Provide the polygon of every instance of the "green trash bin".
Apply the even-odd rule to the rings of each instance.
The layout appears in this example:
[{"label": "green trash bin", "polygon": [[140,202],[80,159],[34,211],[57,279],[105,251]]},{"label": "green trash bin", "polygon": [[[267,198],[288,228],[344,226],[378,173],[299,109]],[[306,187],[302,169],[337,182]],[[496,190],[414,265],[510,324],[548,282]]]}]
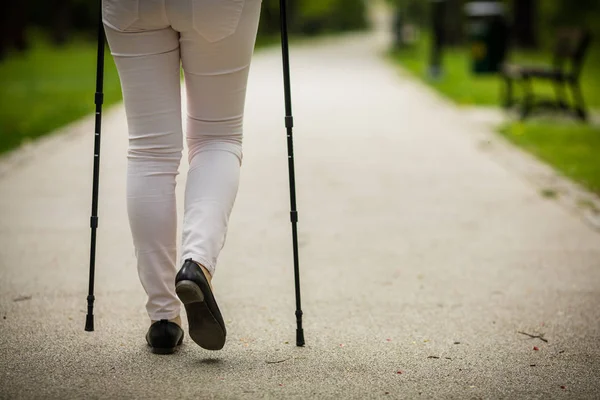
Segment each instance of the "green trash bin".
[{"label": "green trash bin", "polygon": [[473,74],[491,74],[499,72],[505,59],[508,43],[508,25],[506,19],[506,12],[503,4],[495,1],[479,1],[468,3],[464,8],[469,19],[468,30],[472,67]]}]

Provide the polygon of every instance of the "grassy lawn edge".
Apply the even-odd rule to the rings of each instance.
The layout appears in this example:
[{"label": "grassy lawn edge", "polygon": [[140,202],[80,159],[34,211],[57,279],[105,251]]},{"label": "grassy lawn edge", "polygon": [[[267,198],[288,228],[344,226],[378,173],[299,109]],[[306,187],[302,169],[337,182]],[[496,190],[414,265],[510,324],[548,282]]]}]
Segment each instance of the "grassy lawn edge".
[{"label": "grassy lawn edge", "polygon": [[[527,151],[543,162],[550,165],[566,177],[575,181],[597,195],[600,195],[600,126],[582,123],[574,119],[545,117],[532,117],[524,122],[516,120],[507,123],[497,128],[497,133],[504,137],[511,143]],[[501,81],[497,76],[484,76],[476,77],[471,74],[468,54],[465,49],[455,49],[447,50],[444,57],[445,75],[439,80],[432,80],[427,75],[427,37],[411,48],[388,52],[387,57],[404,71],[446,97],[458,106],[500,107]],[[600,108],[600,63],[592,63],[600,58],[600,49],[596,48],[587,63],[582,80],[582,84],[588,104]],[[512,56],[518,61],[528,59],[538,61],[548,59],[551,55],[543,53],[521,52]],[[545,96],[554,94],[551,85],[538,84],[535,92]]]}]

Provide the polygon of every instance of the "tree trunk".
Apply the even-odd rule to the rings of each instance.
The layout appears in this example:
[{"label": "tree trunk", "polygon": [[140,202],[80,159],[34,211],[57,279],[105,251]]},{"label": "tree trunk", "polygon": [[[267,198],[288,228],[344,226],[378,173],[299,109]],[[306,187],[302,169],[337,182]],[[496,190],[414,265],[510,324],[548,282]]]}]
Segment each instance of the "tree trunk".
[{"label": "tree trunk", "polygon": [[538,41],[536,29],[537,25],[538,13],[537,0],[514,0],[513,4],[514,10],[514,22],[513,33],[516,44],[520,47],[525,48],[536,48],[538,45]]},{"label": "tree trunk", "polygon": [[446,0],[446,4],[445,9],[446,9],[445,24],[445,44],[450,46],[461,45],[464,39],[464,10],[463,6],[464,2],[463,0]]},{"label": "tree trunk", "polygon": [[26,35],[27,15],[27,1],[11,1],[4,4],[0,13],[0,59],[4,58],[10,49],[15,49],[19,51],[25,51],[29,46]]},{"label": "tree trunk", "polygon": [[56,45],[64,45],[69,40],[71,29],[71,14],[70,5],[63,0],[54,0],[52,7],[53,11],[52,22],[53,20],[52,29],[52,36],[53,40]]}]

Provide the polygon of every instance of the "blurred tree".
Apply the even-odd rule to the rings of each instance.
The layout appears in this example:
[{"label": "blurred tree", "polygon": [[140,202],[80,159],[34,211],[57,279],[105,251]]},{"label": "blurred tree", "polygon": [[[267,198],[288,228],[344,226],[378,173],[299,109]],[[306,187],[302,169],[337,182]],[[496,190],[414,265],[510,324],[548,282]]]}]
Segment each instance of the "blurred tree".
[{"label": "blurred tree", "polygon": [[537,32],[537,28],[540,16],[538,10],[537,0],[514,0],[512,5],[513,11],[513,38],[517,46],[524,48],[536,48],[538,45]]},{"label": "blurred tree", "polygon": [[[432,21],[432,11],[434,0],[388,0],[388,2],[397,8],[397,15],[400,15],[403,23],[415,24],[427,29],[431,29]],[[445,15],[443,19],[444,23],[444,44],[452,46],[462,44],[465,36],[464,27],[464,13],[463,6],[466,0],[440,0],[445,2]]]},{"label": "blurred tree", "polygon": [[52,26],[52,38],[55,43],[59,45],[65,44],[68,40],[71,23],[71,8],[67,2],[63,0],[53,0],[48,3],[51,3],[54,15]]},{"label": "blurred tree", "polygon": [[14,49],[18,51],[24,51],[28,46],[26,35],[27,19],[27,4],[25,0],[20,1],[11,1],[3,2],[0,12],[0,60],[4,58],[10,49]]},{"label": "blurred tree", "polygon": [[539,2],[539,9],[542,25],[540,28],[540,33],[545,33],[548,29],[552,30],[560,26],[576,26],[585,27],[593,31],[596,35],[600,35],[600,1],[596,0],[545,0]]},{"label": "blurred tree", "polygon": [[[315,35],[325,33],[363,29],[367,24],[367,12],[365,0],[302,0],[300,1],[288,1],[288,23],[290,33],[300,35]],[[279,18],[279,0],[263,0],[259,35],[266,36],[273,36],[279,34],[280,25]]]},{"label": "blurred tree", "polygon": [[[595,34],[596,40],[600,43],[600,0],[497,0],[503,2],[509,7],[513,31],[513,36],[517,45],[524,47],[549,46],[553,43],[556,30],[562,26],[574,26],[587,27]],[[389,4],[399,8],[403,23],[414,23],[426,29],[430,27],[431,0],[387,0]],[[464,38],[465,19],[464,14],[464,5],[472,1],[491,1],[489,0],[447,0],[446,44],[460,44]]]},{"label": "blurred tree", "polygon": [[[259,35],[265,36],[269,36],[276,35],[279,31],[279,0],[263,0],[262,4],[261,15],[261,19],[259,27]],[[290,3],[289,8],[290,6],[289,12],[291,15],[294,11],[294,5]]]},{"label": "blurred tree", "polygon": [[388,0],[389,3],[401,11],[399,11],[403,16],[403,20],[407,22],[421,26],[429,25],[430,7],[429,1],[421,0]]},{"label": "blurred tree", "polygon": [[[63,43],[75,34],[79,35],[84,34],[93,37],[97,27],[99,0],[7,0],[2,2],[0,10],[0,55],[10,47],[25,48],[27,43],[25,34],[29,28],[33,27],[45,33],[57,44]],[[312,35],[366,28],[367,22],[366,0],[288,0],[290,34]],[[279,0],[263,0],[259,35],[270,36],[279,34]]]},{"label": "blurred tree", "polygon": [[450,46],[462,44],[464,39],[464,0],[446,0],[445,36],[445,44]]},{"label": "blurred tree", "polygon": [[[595,37],[596,43],[600,40],[600,0],[510,0],[509,4],[513,10],[513,35],[517,45],[524,47],[540,47],[549,48],[553,46],[557,29],[561,27],[583,27],[591,30]],[[527,2],[534,2],[530,10],[522,9]],[[515,8],[520,7],[520,11]]]}]

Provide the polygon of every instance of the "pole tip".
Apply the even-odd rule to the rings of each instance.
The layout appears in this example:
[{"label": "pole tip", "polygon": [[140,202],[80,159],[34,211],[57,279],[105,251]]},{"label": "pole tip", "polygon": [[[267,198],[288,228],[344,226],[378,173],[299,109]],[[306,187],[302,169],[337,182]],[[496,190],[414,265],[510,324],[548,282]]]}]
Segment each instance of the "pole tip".
[{"label": "pole tip", "polygon": [[86,317],[85,331],[91,332],[94,331],[94,318],[93,314],[87,314]]},{"label": "pole tip", "polygon": [[305,345],[304,334],[303,329],[302,328],[298,328],[296,334],[296,344],[298,347],[302,347]]}]

